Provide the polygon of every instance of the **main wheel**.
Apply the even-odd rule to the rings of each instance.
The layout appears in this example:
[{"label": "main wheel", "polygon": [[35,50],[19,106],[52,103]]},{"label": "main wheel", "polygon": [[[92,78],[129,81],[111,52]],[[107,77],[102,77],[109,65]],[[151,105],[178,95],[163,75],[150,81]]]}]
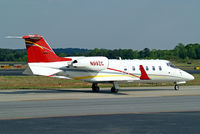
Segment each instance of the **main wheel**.
[{"label": "main wheel", "polygon": [[111,90],[112,93],[117,93],[118,91],[119,90],[114,87],[112,87]]},{"label": "main wheel", "polygon": [[92,86],[92,91],[95,92],[99,92],[100,88],[97,86],[93,87]]},{"label": "main wheel", "polygon": [[175,85],[174,88],[175,90],[179,90],[179,85]]}]

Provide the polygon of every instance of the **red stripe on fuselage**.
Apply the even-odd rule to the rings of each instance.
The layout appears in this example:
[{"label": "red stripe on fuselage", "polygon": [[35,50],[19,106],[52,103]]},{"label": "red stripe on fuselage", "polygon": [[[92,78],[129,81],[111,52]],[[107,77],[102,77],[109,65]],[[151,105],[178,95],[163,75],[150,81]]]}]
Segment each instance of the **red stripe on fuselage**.
[{"label": "red stripe on fuselage", "polygon": [[111,68],[106,68],[113,71],[119,72],[130,75],[135,77],[140,78],[140,77],[133,74],[129,73],[119,70]]},{"label": "red stripe on fuselage", "polygon": [[54,76],[54,74],[53,74],[51,75],[47,76],[50,77]]}]

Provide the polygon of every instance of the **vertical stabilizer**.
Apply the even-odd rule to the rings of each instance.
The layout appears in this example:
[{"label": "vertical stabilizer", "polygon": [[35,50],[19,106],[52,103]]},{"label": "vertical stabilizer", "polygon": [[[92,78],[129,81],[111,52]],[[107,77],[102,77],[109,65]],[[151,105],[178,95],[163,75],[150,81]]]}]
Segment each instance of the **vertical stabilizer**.
[{"label": "vertical stabilizer", "polygon": [[71,58],[68,58],[58,57],[51,48],[41,35],[27,35],[22,37],[25,41],[26,46],[27,50],[28,62],[31,63],[46,62],[50,62],[67,61],[71,61]]}]

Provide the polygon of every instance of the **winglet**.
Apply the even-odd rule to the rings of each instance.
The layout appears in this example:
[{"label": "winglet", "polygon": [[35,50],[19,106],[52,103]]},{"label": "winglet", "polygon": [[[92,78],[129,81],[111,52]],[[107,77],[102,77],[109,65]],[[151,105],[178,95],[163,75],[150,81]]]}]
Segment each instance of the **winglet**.
[{"label": "winglet", "polygon": [[150,79],[147,74],[143,66],[141,64],[140,67],[141,74],[140,79],[143,80],[150,80]]}]

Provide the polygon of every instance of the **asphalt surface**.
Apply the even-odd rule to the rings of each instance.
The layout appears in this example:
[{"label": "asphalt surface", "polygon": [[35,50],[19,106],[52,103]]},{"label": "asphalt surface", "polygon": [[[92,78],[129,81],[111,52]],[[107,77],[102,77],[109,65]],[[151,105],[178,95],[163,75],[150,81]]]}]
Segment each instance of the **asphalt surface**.
[{"label": "asphalt surface", "polygon": [[200,112],[174,112],[172,113],[160,113],[138,114],[124,114],[110,115],[88,116],[80,116],[58,117],[46,118],[30,119],[8,120],[0,120],[1,127],[0,128],[0,133],[3,134],[103,134],[161,134],[199,134],[200,129],[199,125],[200,121]]},{"label": "asphalt surface", "polygon": [[0,134],[20,134],[27,133],[34,134],[38,133],[47,134],[45,133],[51,134],[74,133],[72,134],[105,133],[114,134],[118,133],[129,134],[135,133],[154,134],[167,134],[175,133],[186,134],[190,133],[195,134],[199,133],[200,129],[199,125],[200,121],[200,87],[181,87],[181,91],[175,91],[167,87],[149,87],[128,89],[120,90],[119,94],[109,94],[107,90],[103,90],[99,93],[92,93],[87,89],[79,89],[74,91],[70,89],[62,90],[36,90],[0,90]]},{"label": "asphalt surface", "polygon": [[0,69],[0,76],[18,76],[25,75],[23,74],[24,70],[24,69]]},{"label": "asphalt surface", "polygon": [[135,98],[116,98],[94,99],[89,99],[67,100],[58,100],[36,101],[30,101],[8,102],[0,102],[0,109],[1,107],[0,115],[0,119],[8,119],[31,118],[45,117],[60,116],[69,116],[90,115],[109,114],[132,113],[140,113],[159,112],[163,112],[186,111],[200,111],[200,96],[181,96],[177,97],[157,97]]}]

